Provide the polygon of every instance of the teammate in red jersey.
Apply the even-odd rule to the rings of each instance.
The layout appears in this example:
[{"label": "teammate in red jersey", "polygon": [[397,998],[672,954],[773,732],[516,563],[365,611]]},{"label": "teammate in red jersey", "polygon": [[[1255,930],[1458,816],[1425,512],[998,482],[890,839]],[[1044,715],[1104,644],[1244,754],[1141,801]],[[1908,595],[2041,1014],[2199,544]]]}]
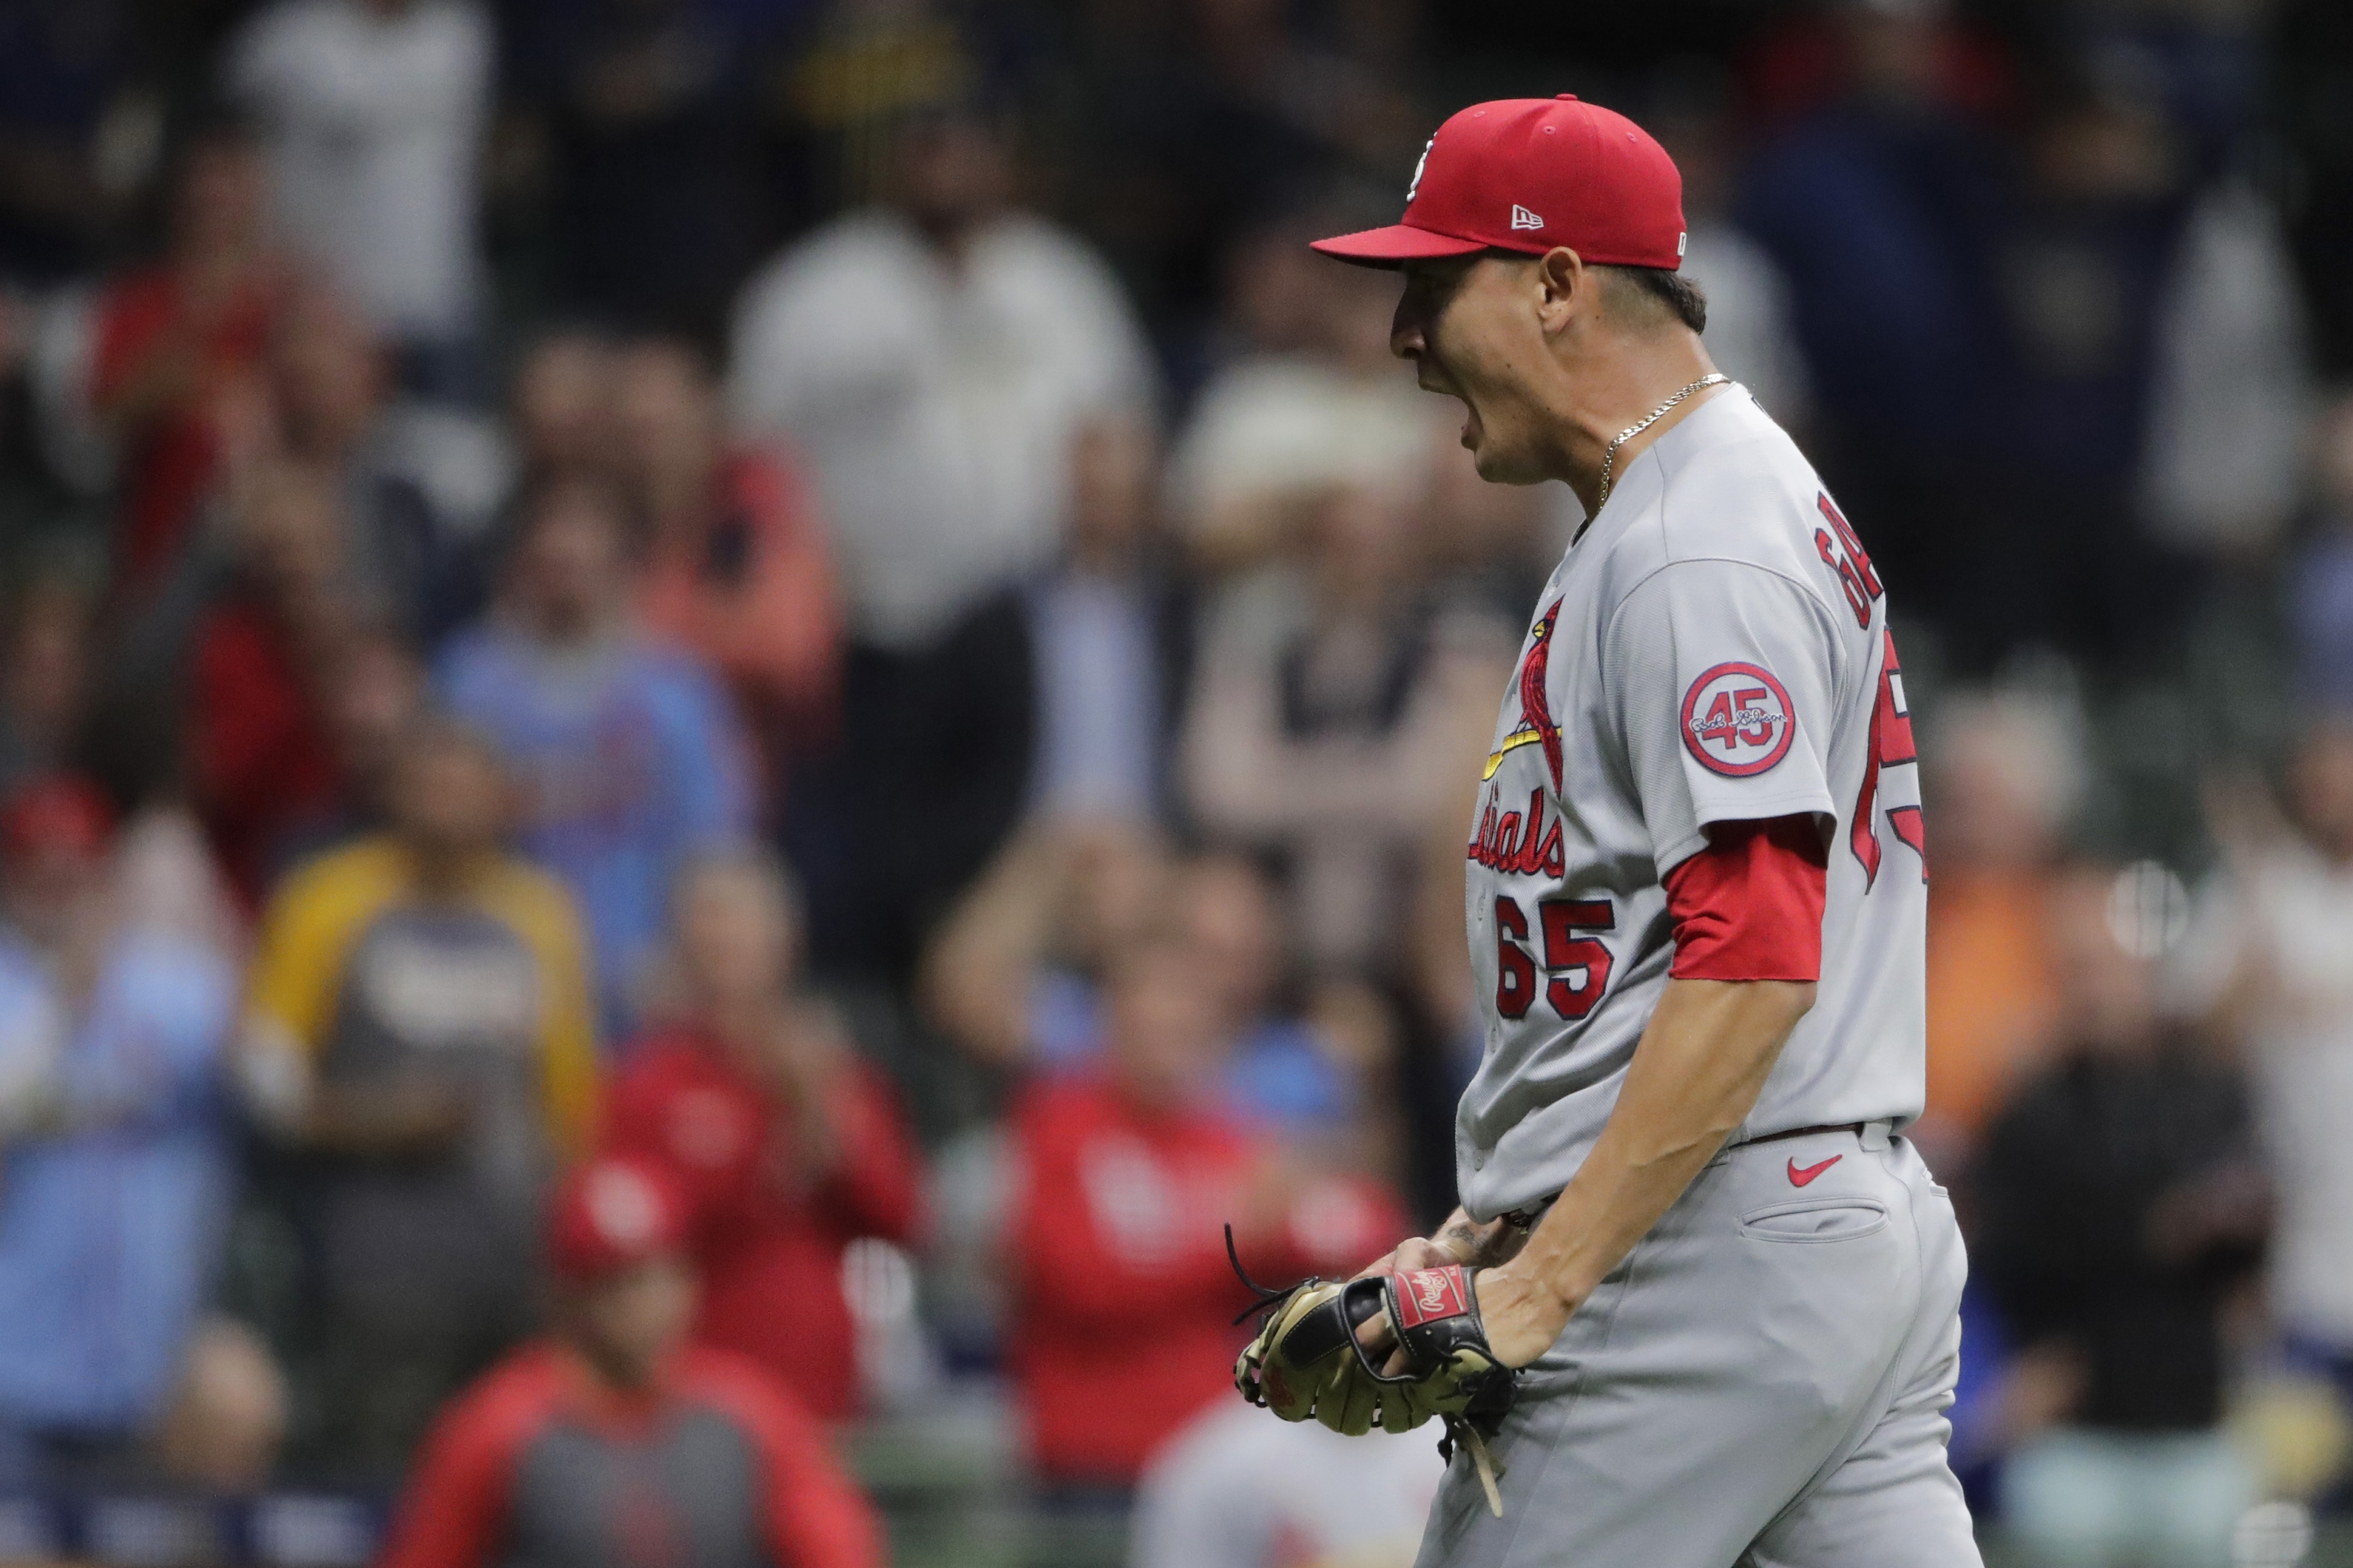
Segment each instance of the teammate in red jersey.
[{"label": "teammate in red jersey", "polygon": [[658,1167],[608,1156],[582,1168],[557,1195],[547,1247],[559,1289],[554,1331],[489,1372],[442,1415],[400,1510],[381,1568],[470,1568],[497,1562],[602,1568],[659,1563],[706,1568],[880,1568],[885,1558],[874,1513],[828,1449],[821,1426],[773,1380],[747,1361],[684,1343],[694,1304],[695,1279],[681,1255],[683,1205]]},{"label": "teammate in red jersey", "polygon": [[843,1248],[860,1236],[907,1241],[920,1226],[922,1172],[919,1155],[885,1079],[860,1061],[837,1022],[793,989],[797,922],[789,891],[776,868],[761,858],[712,858],[686,873],[676,894],[673,945],[681,993],[674,1017],[636,1045],[607,1097],[603,1148],[660,1165],[686,1205],[686,1245],[703,1283],[695,1340],[745,1355],[780,1379],[818,1415],[834,1420],[852,1415],[859,1401],[855,1330],[840,1283]]}]

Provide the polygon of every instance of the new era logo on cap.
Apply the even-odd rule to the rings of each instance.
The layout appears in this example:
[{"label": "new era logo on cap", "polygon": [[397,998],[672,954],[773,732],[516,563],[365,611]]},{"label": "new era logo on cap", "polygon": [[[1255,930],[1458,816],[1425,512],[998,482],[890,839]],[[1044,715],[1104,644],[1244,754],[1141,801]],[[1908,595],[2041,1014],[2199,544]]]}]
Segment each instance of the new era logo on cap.
[{"label": "new era logo on cap", "polygon": [[1510,226],[1513,230],[1537,230],[1544,227],[1544,219],[1523,205],[1514,204],[1511,213]]}]

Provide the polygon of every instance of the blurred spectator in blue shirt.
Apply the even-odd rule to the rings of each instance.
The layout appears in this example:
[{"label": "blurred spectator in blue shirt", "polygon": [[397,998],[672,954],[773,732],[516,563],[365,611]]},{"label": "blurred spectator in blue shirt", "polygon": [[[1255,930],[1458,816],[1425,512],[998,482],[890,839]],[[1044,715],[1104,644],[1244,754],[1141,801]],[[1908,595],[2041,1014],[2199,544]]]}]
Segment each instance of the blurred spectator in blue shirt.
[{"label": "blurred spectator in blue shirt", "polygon": [[1790,312],[1813,390],[1817,456],[1843,508],[1865,531],[1885,578],[1906,590],[1914,613],[1935,616],[1960,595],[1937,596],[1949,542],[1964,536],[1965,500],[1979,489],[1968,460],[1998,367],[2002,322],[1996,256],[2002,215],[2002,148],[1956,105],[1944,77],[1945,25],[1930,8],[1847,5],[1831,16],[1828,39],[1843,89],[1767,140],[1745,168],[1729,216],[1762,245],[1788,279]]},{"label": "blurred spectator in blue shirt", "polygon": [[746,743],[718,680],[688,653],[648,640],[630,616],[633,588],[626,515],[613,493],[594,482],[566,478],[551,482],[528,502],[501,603],[489,619],[454,638],[441,660],[440,687],[451,710],[501,743],[523,788],[522,846],[569,883],[587,918],[605,1018],[617,1026],[630,1018],[640,973],[659,947],[666,892],[691,852],[744,838],[753,826]]},{"label": "blurred spectator in blue shirt", "polygon": [[0,1199],[0,1425],[20,1484],[65,1467],[108,1460],[134,1447],[169,1399],[218,1246],[230,1181],[216,1071],[235,1012],[237,977],[215,951],[133,918],[111,922],[103,903],[110,813],[89,784],[54,773],[20,785],[0,810],[0,1109],[9,1146]]},{"label": "blurred spectator in blue shirt", "polygon": [[1803,440],[1810,420],[1811,389],[1791,314],[1791,283],[1779,264],[1725,209],[1731,197],[1738,131],[1719,71],[1688,66],[1666,73],[1645,124],[1669,152],[1683,177],[1683,200],[1688,229],[1681,272],[1700,288],[1707,302],[1705,341],[1709,356],[1718,369],[1743,384],[1778,423]]},{"label": "blurred spectator in blue shirt", "polygon": [[1031,783],[1033,810],[1043,816],[1090,816],[1148,824],[1159,816],[1164,754],[1164,717],[1174,694],[1165,689],[1175,653],[1170,595],[1152,570],[1155,522],[1151,489],[1157,472],[1155,439],[1137,420],[1108,420],[1083,426],[1074,438],[1071,516],[1066,557],[1058,569],[1034,584],[1029,602],[1032,644],[1037,659],[1039,738]]},{"label": "blurred spectator in blue shirt", "polygon": [[2353,397],[2341,398],[2314,423],[2315,476],[2318,491],[2317,525],[2303,546],[2291,575],[2287,608],[2298,684],[2307,700],[2337,711],[2353,712]]}]

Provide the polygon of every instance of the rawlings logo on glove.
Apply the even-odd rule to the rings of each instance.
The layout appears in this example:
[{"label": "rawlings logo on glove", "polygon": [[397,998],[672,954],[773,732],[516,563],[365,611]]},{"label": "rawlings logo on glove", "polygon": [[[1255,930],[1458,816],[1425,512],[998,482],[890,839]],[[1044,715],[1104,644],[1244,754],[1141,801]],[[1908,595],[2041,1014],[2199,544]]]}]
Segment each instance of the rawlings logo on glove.
[{"label": "rawlings logo on glove", "polygon": [[[1309,1279],[1279,1292],[1258,1286],[1240,1268],[1229,1228],[1226,1241],[1235,1271],[1261,1300],[1243,1314],[1264,1312],[1261,1331],[1237,1360],[1234,1383],[1244,1398],[1293,1422],[1312,1417],[1345,1435],[1410,1430],[1436,1415],[1448,1426],[1440,1450],[1450,1456],[1457,1441],[1470,1448],[1493,1512],[1502,1516],[1497,1468],[1486,1446],[1514,1400],[1515,1373],[1501,1364],[1487,1343],[1478,1312],[1473,1267],[1451,1266],[1340,1282]],[[1375,1365],[1357,1333],[1364,1325],[1385,1314],[1397,1335],[1407,1370],[1391,1375]]]},{"label": "rawlings logo on glove", "polygon": [[1398,1315],[1398,1327],[1417,1327],[1433,1320],[1475,1310],[1475,1301],[1470,1298],[1462,1267],[1452,1266],[1412,1271],[1403,1277],[1402,1311]]}]

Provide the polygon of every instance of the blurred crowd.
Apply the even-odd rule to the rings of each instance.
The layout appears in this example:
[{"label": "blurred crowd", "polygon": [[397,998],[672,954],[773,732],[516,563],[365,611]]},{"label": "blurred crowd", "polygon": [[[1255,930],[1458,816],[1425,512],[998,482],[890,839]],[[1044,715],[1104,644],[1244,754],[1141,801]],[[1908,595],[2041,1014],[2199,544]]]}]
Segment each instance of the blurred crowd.
[{"label": "blurred crowd", "polygon": [[975,1402],[1005,1439],[1029,1511],[1145,1568],[1408,1562],[1439,1467],[1429,1445],[1281,1426],[1224,1393],[1252,1276],[1350,1271],[1452,1205],[1451,1105],[1478,1050],[1458,880],[1480,759],[1535,593],[1580,518],[1568,493],[1482,486],[1441,404],[1387,353],[1396,280],[1312,257],[1306,238],[1392,218],[1429,128],[1471,98],[1575,90],[1635,115],[1678,157],[1712,353],[1805,444],[1884,569],[1928,765],[1931,1113],[1913,1132],[1961,1197],[1976,1260],[1955,1452],[1978,1507],[2039,1563],[2205,1564],[2353,1504],[2353,22],[2327,0],[1826,1],[1597,22],[1408,1],[6,0],[0,31],[0,1553],[193,1562],[229,1549],[76,1512],[75,1498],[311,1490],[362,1500],[348,1531],[257,1514],[238,1548],[266,1561],[359,1561],[389,1512],[387,1560],[879,1563],[885,1537],[841,1441]]}]

